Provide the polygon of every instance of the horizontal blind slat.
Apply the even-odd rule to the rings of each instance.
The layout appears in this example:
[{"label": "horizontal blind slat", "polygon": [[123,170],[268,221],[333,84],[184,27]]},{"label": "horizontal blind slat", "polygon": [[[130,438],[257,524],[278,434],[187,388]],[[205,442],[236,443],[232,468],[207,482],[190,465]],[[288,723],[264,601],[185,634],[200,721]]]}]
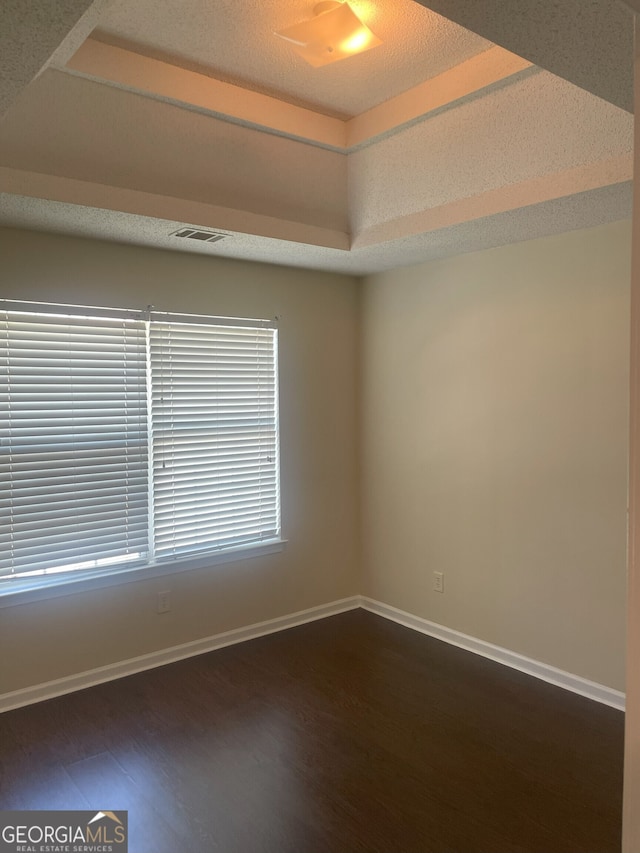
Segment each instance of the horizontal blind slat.
[{"label": "horizontal blind slat", "polygon": [[[159,557],[178,556],[274,538],[279,532],[276,331],[273,322],[152,314],[150,328],[136,312],[66,306],[35,306],[0,301],[0,411],[9,410],[8,418],[0,417],[0,577],[43,574],[135,560],[144,563],[148,545],[148,467],[154,472],[155,548]],[[148,430],[147,393],[147,328],[151,369],[151,445]]]},{"label": "horizontal blind slat", "polygon": [[277,472],[277,408],[276,337],[274,329],[229,330],[210,327],[151,325],[151,339],[155,548],[158,555],[178,555],[190,549],[217,547],[272,538],[279,527],[279,488]]},{"label": "horizontal blind slat", "polygon": [[0,311],[0,403],[8,414],[0,417],[0,540],[3,552],[0,574],[12,576],[110,560],[146,552],[148,520],[147,489],[146,337],[144,323],[123,318],[31,315],[24,312]]}]

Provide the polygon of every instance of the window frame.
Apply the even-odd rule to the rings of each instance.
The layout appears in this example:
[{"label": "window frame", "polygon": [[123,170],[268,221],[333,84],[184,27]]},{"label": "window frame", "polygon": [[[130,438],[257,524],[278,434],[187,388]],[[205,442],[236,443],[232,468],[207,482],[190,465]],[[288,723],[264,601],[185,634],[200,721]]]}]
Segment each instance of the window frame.
[{"label": "window frame", "polygon": [[[275,472],[277,484],[276,508],[278,523],[277,535],[272,538],[177,555],[128,562],[124,561],[108,566],[54,573],[47,575],[1,580],[0,585],[0,609],[13,605],[155,578],[273,554],[283,550],[287,540],[282,537],[281,525],[279,391],[278,385],[279,353],[277,332],[277,320],[255,320],[243,318],[157,312],[151,305],[142,311],[136,310],[0,299],[0,310],[35,313],[42,315],[135,320],[168,323],[183,323],[200,325],[271,328],[276,329],[274,345],[275,377],[274,401],[275,405],[275,439],[276,455]],[[151,435],[148,440],[151,453]]]},{"label": "window frame", "polygon": [[121,568],[107,570],[103,569],[74,571],[64,574],[44,576],[39,583],[27,586],[17,582],[6,583],[7,588],[14,585],[14,589],[0,588],[0,609],[49,599],[84,592],[172,575],[265,556],[282,552],[289,541],[283,537],[252,546],[241,546],[224,551],[210,552],[206,557],[186,558],[135,566],[123,564]]}]

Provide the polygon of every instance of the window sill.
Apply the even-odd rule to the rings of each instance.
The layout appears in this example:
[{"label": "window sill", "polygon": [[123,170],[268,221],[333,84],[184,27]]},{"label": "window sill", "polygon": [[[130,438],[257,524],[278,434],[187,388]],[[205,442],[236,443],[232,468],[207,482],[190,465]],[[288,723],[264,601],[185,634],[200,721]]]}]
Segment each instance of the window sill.
[{"label": "window sill", "polygon": [[176,574],[188,571],[264,556],[283,551],[287,540],[278,539],[207,554],[140,566],[124,566],[120,569],[100,570],[78,573],[78,575],[54,576],[27,581],[5,581],[0,586],[0,609],[78,593]]}]

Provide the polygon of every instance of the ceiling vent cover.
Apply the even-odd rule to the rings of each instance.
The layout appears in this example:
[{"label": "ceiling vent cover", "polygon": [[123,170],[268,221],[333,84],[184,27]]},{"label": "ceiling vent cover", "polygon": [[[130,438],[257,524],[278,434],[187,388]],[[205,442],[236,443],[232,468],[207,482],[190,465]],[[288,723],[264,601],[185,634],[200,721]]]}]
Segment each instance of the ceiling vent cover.
[{"label": "ceiling vent cover", "polygon": [[220,233],[204,231],[188,228],[184,228],[172,233],[171,236],[195,240],[202,242],[215,243],[230,235]]}]

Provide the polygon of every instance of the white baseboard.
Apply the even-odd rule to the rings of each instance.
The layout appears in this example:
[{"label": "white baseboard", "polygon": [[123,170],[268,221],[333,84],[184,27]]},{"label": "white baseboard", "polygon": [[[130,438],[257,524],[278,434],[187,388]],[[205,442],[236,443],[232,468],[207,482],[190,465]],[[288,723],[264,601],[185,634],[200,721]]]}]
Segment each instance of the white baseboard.
[{"label": "white baseboard", "polygon": [[0,713],[76,691],[215,650],[230,645],[239,643],[344,612],[360,607],[360,596],[348,598],[215,635],[69,676],[0,695]]},{"label": "white baseboard", "polygon": [[8,693],[0,695],[0,713],[45,700],[222,648],[361,607],[369,611],[399,624],[515,669],[550,683],[620,710],[625,708],[625,694],[621,692],[446,627],[364,596],[355,596],[197,640]]},{"label": "white baseboard", "polygon": [[506,649],[446,627],[364,596],[360,596],[360,606],[364,609],[412,629],[515,669],[557,686],[620,710],[625,709],[625,694],[621,692]]}]

